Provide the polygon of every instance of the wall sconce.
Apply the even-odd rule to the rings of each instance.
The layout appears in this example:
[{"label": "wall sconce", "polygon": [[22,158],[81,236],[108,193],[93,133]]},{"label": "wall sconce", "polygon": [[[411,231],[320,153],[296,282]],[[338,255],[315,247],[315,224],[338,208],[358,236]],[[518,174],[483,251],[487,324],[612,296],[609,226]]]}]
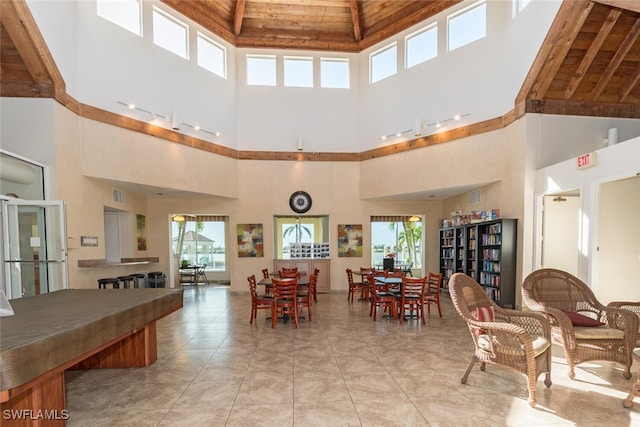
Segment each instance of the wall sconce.
[{"label": "wall sconce", "polygon": [[175,222],[185,222],[186,220],[187,219],[183,215],[177,214],[179,215],[173,215],[172,217],[172,221]]},{"label": "wall sconce", "polygon": [[414,131],[414,135],[417,136],[421,136],[422,134],[422,122],[420,118],[418,117],[415,118]]},{"label": "wall sconce", "polygon": [[176,130],[180,130],[179,125],[180,124],[179,117],[177,109],[173,109],[171,115],[171,123],[172,129]]},{"label": "wall sconce", "polygon": [[416,215],[413,215],[409,217],[409,222],[420,222],[421,220],[420,216]]}]

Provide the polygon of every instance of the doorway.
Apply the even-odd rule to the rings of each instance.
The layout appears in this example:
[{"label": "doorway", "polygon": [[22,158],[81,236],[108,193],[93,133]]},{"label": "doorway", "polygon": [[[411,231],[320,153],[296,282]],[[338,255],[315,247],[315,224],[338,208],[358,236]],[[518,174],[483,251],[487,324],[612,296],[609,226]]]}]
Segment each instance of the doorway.
[{"label": "doorway", "polygon": [[580,256],[579,222],[580,216],[580,197],[579,190],[543,196],[542,240],[541,259],[541,268],[554,268],[565,271],[578,277],[578,272]]},{"label": "doorway", "polygon": [[67,288],[67,254],[64,219],[64,204],[59,201],[2,200],[2,271],[0,275],[0,287],[10,299],[32,296]]}]

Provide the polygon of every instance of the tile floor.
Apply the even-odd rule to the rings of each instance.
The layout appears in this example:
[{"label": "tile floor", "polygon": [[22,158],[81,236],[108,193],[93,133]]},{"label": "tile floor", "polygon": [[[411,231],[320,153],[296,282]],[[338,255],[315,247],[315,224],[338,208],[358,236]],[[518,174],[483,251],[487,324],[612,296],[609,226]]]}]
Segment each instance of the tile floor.
[{"label": "tile floor", "polygon": [[302,321],[297,331],[292,324],[280,323],[272,330],[263,310],[253,325],[249,325],[250,299],[249,295],[231,295],[226,287],[205,286],[198,289],[185,289],[184,308],[158,322],[159,360],[149,368],[80,371],[66,373],[67,406],[70,412],[69,426],[370,426],[640,426],[640,397],[632,409],[624,409],[621,404],[632,381],[624,380],[618,367],[608,363],[586,363],[576,369],[576,380],[569,380],[561,351],[554,347],[553,386],[547,390],[540,377],[537,389],[538,407],[528,407],[525,377],[506,368],[489,365],[484,373],[475,367],[466,386],[459,383],[473,351],[469,333],[446,296],[443,301],[443,319],[431,313],[425,327],[413,320],[401,324],[389,319],[370,320],[365,302],[347,303],[346,293],[320,294],[313,313],[313,321]]}]

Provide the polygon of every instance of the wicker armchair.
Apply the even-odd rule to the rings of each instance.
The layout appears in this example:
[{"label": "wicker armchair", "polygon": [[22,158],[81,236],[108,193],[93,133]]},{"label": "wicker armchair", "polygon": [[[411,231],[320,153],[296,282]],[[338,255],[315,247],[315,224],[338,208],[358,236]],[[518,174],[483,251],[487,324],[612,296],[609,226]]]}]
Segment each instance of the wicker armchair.
[{"label": "wicker armchair", "polygon": [[[551,328],[548,320],[542,314],[501,308],[490,299],[483,288],[473,278],[461,273],[456,273],[450,278],[449,291],[451,299],[460,316],[466,321],[475,346],[474,354],[470,364],[461,380],[465,384],[474,364],[480,361],[483,372],[487,363],[498,364],[512,368],[526,375],[529,394],[528,402],[532,407],[536,405],[536,382],[541,373],[546,373],[544,382],[547,388],[552,384],[550,376],[551,366],[551,343],[550,338]],[[493,312],[493,320],[481,317],[479,312]]]},{"label": "wicker armchair", "polygon": [[[598,302],[593,292],[584,282],[569,273],[555,269],[541,269],[532,273],[524,280],[522,291],[523,301],[531,310],[544,313],[551,322],[552,332],[552,341],[563,347],[569,370],[569,378],[575,378],[574,366],[585,361],[602,360],[617,362],[624,367],[623,377],[627,379],[631,377],[632,352],[634,348],[638,331],[638,317],[629,311],[618,308],[608,307]],[[577,326],[580,322],[570,319],[576,317],[576,313],[582,313],[601,322],[602,326]]]},{"label": "wicker armchair", "polygon": [[[622,403],[625,408],[631,408],[633,405],[633,398],[640,395],[640,367],[637,368],[636,380],[631,387],[627,396]],[[640,319],[640,302],[636,301],[614,301],[616,302],[611,302],[606,306],[614,308],[620,308],[628,310],[636,314]],[[640,329],[635,343],[634,356],[636,363],[640,362]]]},{"label": "wicker armchair", "polygon": [[611,302],[606,306],[614,308],[620,308],[628,310],[636,314],[639,318],[639,328],[638,335],[636,339],[635,347],[640,347],[640,302],[636,301],[637,302],[629,301],[614,301],[616,302]]}]

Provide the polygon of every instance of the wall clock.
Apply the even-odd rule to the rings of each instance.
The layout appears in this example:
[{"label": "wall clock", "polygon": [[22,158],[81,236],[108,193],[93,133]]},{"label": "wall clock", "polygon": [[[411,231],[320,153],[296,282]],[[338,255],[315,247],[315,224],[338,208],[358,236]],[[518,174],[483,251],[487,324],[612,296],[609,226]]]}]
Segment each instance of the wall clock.
[{"label": "wall clock", "polygon": [[304,191],[296,191],[290,196],[289,203],[290,206],[293,211],[300,214],[304,213],[310,210],[312,204],[312,200],[310,195]]}]

